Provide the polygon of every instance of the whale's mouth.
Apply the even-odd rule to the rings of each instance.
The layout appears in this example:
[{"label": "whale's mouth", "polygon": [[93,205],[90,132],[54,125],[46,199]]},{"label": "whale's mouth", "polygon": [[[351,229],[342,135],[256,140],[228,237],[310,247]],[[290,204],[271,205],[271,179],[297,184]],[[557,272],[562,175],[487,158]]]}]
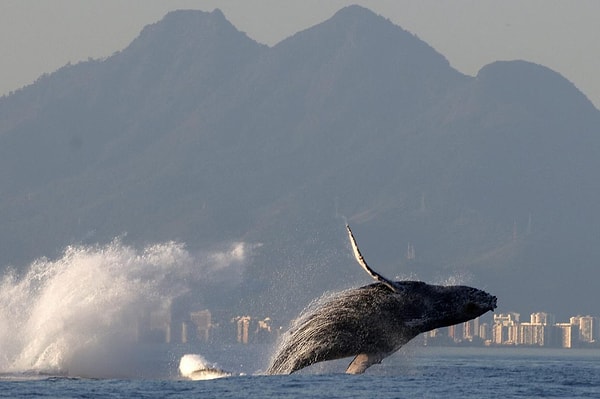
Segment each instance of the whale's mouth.
[{"label": "whale's mouth", "polygon": [[490,311],[494,312],[494,311],[497,307],[497,297],[493,295],[486,293],[480,297],[478,304],[479,304],[479,309],[480,309],[484,312]]},{"label": "whale's mouth", "polygon": [[476,296],[475,303],[477,308],[480,312],[484,313],[488,311],[494,311],[497,307],[497,297],[486,292],[482,291],[476,290]]}]

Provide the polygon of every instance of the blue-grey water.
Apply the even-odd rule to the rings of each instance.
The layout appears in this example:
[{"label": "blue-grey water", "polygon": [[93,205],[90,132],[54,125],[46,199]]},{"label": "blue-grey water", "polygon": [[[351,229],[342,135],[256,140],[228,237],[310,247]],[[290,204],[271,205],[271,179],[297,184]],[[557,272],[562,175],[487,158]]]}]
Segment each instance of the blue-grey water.
[{"label": "blue-grey water", "polygon": [[[278,344],[260,345],[156,344],[139,338],[146,330],[139,327],[140,315],[154,315],[165,320],[168,305],[189,291],[191,281],[200,283],[216,272],[231,275],[233,269],[242,264],[250,247],[236,242],[229,250],[196,257],[178,243],[160,243],[140,249],[131,248],[116,240],[105,246],[76,246],[67,248],[63,256],[57,260],[38,259],[22,274],[8,273],[0,278],[0,397],[19,398],[271,398],[312,397],[343,398],[468,398],[519,397],[600,398],[600,350],[558,350],[515,348],[427,348],[411,344],[358,377],[342,374],[351,359],[317,364],[290,376],[261,376]],[[228,371],[235,376],[220,379],[193,381],[180,375],[180,365],[185,359]]]},{"label": "blue-grey water", "polygon": [[[600,350],[562,350],[511,348],[430,348],[412,347],[394,355],[368,370],[366,374],[357,376],[342,374],[344,366],[349,360],[331,362],[309,368],[302,373],[282,376],[242,375],[213,380],[193,381],[182,379],[175,370],[160,377],[150,378],[105,379],[17,374],[0,375],[0,397],[21,398],[201,398],[211,397],[226,398],[301,398],[465,398],[600,398]],[[229,357],[229,366],[236,364],[239,369],[255,367],[241,355],[237,359]],[[237,350],[253,352],[251,348],[238,348]],[[256,354],[247,357],[262,361]],[[259,347],[255,351],[263,353],[265,348]],[[211,356],[219,355],[217,350]]]}]

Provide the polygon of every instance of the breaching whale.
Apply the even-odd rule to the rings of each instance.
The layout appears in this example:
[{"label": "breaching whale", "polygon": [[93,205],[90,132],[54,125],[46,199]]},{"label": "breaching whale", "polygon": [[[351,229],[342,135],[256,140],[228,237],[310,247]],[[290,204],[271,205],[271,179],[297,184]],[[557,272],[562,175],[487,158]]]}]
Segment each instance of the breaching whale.
[{"label": "breaching whale", "polygon": [[472,287],[431,285],[420,281],[391,281],[369,267],[358,248],[350,227],[346,225],[347,231],[355,258],[364,270],[378,282],[363,287],[345,290],[329,298],[298,318],[284,336],[277,352],[273,357],[266,374],[288,374],[319,362],[355,356],[345,372],[351,374],[361,374],[372,365],[380,362],[420,333],[470,320],[496,308],[497,297]]}]

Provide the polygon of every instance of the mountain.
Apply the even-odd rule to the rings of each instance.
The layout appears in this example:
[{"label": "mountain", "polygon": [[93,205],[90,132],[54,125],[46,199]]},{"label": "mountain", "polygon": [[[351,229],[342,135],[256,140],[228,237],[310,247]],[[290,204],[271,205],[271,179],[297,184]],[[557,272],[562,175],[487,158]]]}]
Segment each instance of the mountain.
[{"label": "mountain", "polygon": [[[220,12],[176,11],[143,30],[130,46],[108,58],[69,65],[0,100],[0,264],[25,264],[40,256],[56,256],[68,243],[106,242],[124,233],[132,244],[179,239],[195,250],[240,240],[260,245],[231,306],[290,317],[323,291],[370,282],[352,259],[343,225],[348,220],[369,263],[384,275],[418,278],[434,282],[460,280],[497,294],[502,310],[547,311],[566,316],[571,312],[598,314],[600,271],[595,267],[600,209],[600,182],[594,177],[600,166],[600,113],[571,83],[549,68],[523,61],[496,62],[486,66],[474,78],[455,71],[443,56],[412,34],[358,5],[341,9],[332,18],[269,47],[257,43],[231,25]],[[409,244],[416,250],[414,260],[405,257]]]}]

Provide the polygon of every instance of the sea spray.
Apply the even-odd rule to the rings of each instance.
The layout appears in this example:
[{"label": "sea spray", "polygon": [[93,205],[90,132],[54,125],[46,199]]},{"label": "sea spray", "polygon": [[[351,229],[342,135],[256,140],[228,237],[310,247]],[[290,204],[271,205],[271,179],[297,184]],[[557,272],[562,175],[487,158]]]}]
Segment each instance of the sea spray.
[{"label": "sea spray", "polygon": [[198,354],[186,354],[180,359],[179,368],[180,375],[183,377],[194,380],[206,380],[227,377],[231,376],[231,373],[224,371],[214,364],[209,364],[205,358]]},{"label": "sea spray", "polygon": [[119,370],[132,354],[132,348],[139,339],[139,319],[144,315],[168,312],[171,302],[188,291],[195,281],[209,278],[210,273],[228,272],[228,267],[242,264],[246,259],[248,246],[238,242],[223,252],[192,256],[181,243],[171,242],[155,244],[139,249],[125,245],[118,239],[106,245],[67,247],[60,259],[52,260],[41,258],[32,263],[26,273],[19,277],[13,270],[2,277],[0,291],[0,372],[11,373],[25,372],[56,373],[97,377],[137,375],[136,370]]},{"label": "sea spray", "polygon": [[452,274],[438,277],[434,282],[434,283],[445,286],[454,285],[463,285],[471,283],[474,279],[473,274],[467,271],[463,270],[455,270]]}]

